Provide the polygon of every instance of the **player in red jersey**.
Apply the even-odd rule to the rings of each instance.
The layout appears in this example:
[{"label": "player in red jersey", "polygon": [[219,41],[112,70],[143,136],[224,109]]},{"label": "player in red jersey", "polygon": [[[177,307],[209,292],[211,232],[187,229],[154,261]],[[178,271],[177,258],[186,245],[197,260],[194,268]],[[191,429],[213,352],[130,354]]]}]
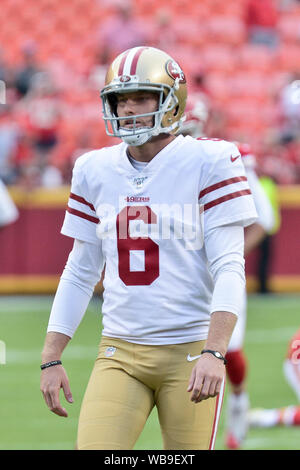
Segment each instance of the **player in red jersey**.
[{"label": "player in red jersey", "polygon": [[[273,427],[281,425],[282,426],[300,426],[300,405],[290,405],[288,406],[271,409],[252,409],[249,413],[249,427]],[[296,396],[298,401],[300,402],[300,328],[290,340],[288,346],[286,357],[284,361],[283,368],[284,375],[288,384],[290,385]]]}]

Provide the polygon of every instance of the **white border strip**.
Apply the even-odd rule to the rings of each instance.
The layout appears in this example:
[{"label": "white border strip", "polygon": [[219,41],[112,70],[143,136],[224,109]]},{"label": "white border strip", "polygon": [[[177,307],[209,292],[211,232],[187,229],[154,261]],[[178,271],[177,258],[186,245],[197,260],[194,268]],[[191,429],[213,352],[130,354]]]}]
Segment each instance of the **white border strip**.
[{"label": "white border strip", "polygon": [[224,396],[225,384],[225,378],[224,376],[219,394],[217,398],[215,414],[211,439],[210,441],[210,445],[209,450],[214,450],[216,437],[220,418],[223,401]]}]

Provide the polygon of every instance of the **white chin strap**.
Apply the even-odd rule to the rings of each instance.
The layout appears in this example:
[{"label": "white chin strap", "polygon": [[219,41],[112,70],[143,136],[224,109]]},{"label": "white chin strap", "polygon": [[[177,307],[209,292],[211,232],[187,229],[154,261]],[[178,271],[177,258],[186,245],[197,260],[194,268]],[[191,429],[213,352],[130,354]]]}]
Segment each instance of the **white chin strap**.
[{"label": "white chin strap", "polygon": [[125,128],[119,128],[119,135],[123,141],[127,144],[131,146],[138,146],[142,145],[148,141],[152,136],[152,132],[145,132],[147,131],[145,130],[149,128],[141,128],[139,130],[143,131],[142,133],[129,135],[130,130]]}]

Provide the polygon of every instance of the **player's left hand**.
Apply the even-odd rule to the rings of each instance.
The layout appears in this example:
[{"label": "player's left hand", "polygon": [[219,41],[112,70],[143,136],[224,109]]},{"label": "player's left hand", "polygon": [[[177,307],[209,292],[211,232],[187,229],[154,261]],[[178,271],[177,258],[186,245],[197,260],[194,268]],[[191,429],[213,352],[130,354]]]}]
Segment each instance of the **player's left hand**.
[{"label": "player's left hand", "polygon": [[219,359],[210,354],[203,354],[198,360],[192,371],[187,391],[191,393],[191,401],[198,403],[211,397],[217,396],[220,392],[225,373],[225,364]]}]

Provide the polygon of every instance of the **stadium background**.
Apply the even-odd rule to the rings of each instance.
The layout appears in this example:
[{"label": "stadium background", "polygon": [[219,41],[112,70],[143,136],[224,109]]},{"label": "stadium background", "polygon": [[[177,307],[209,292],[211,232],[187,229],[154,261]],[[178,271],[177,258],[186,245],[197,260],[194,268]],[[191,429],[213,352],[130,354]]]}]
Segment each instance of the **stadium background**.
[{"label": "stadium background", "polygon": [[[6,103],[0,105],[0,173],[19,209],[19,220],[0,231],[0,296],[3,326],[0,336],[8,345],[11,338],[12,319],[6,316],[11,310],[20,313],[20,306],[7,308],[7,295],[34,294],[53,294],[72,242],[59,234],[68,197],[72,166],[76,158],[87,150],[112,145],[117,141],[106,136],[101,118],[99,91],[103,84],[106,66],[114,56],[126,48],[144,44],[164,49],[177,59],[186,73],[190,92],[200,93],[210,109],[209,136],[250,143],[257,158],[258,173],[276,184],[281,224],[272,238],[272,251],[269,266],[269,288],[272,293],[281,294],[280,309],[290,309],[286,332],[291,333],[298,326],[296,296],[300,291],[300,252],[299,247],[300,211],[300,98],[286,98],[290,85],[300,78],[300,3],[296,0],[204,0],[193,2],[186,0],[138,0],[134,1],[82,0],[1,0],[0,57],[0,79],[6,84]],[[258,292],[258,251],[246,260],[248,292]],[[258,301],[252,298],[256,310],[272,311],[275,305],[266,300]],[[11,381],[7,366],[0,370]],[[41,318],[46,322],[47,310],[41,309]],[[35,338],[39,346],[42,337],[40,331]],[[290,394],[285,389],[278,401]],[[285,328],[285,323],[276,323],[278,328]],[[284,354],[284,340],[280,352]]]}]

